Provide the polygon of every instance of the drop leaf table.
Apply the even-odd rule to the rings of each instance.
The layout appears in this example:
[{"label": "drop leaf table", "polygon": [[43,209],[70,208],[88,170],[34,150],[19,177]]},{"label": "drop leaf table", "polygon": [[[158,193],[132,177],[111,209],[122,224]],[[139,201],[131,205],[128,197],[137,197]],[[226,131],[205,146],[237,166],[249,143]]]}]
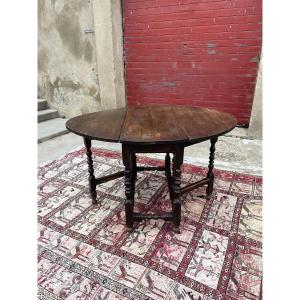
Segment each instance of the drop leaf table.
[{"label": "drop leaf table", "polygon": [[[96,185],[122,177],[125,177],[125,192],[126,198],[125,203],[126,225],[131,230],[135,221],[152,218],[173,221],[175,230],[179,230],[181,218],[181,203],[180,196],[201,186],[206,185],[206,199],[210,198],[213,192],[214,176],[213,172],[215,147],[218,137],[232,130],[236,125],[236,119],[230,114],[210,109],[185,106],[152,105],[150,106],[130,106],[124,108],[102,111],[83,115],[72,118],[66,124],[67,129],[74,133],[83,137],[86,149],[89,177],[89,188],[93,204],[97,205]],[[138,171],[156,170],[165,172],[169,190],[172,207],[172,212],[156,215],[141,214],[134,212],[135,183]],[[184,148],[191,145],[202,142],[210,139],[211,145],[210,150],[208,170],[206,178],[183,187],[181,187],[181,167],[184,157]],[[122,157],[125,170],[116,173],[98,178],[94,174],[91,146],[92,140],[122,143]],[[137,166],[136,153],[166,153],[164,166],[154,167]],[[173,154],[172,162],[169,154]]]}]

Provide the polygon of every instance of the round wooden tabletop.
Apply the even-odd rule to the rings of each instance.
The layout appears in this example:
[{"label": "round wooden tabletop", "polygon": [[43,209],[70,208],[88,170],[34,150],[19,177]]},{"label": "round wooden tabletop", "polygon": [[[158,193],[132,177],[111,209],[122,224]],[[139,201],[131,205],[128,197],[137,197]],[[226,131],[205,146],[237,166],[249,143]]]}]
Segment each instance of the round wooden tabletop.
[{"label": "round wooden tabletop", "polygon": [[67,121],[66,125],[67,129],[74,133],[87,138],[103,141],[117,142],[129,144],[161,144],[194,143],[199,142],[222,135],[232,130],[236,125],[236,118],[230,114],[210,109],[186,106],[152,105],[150,106],[131,106],[124,108],[102,111],[83,115],[75,117]]}]

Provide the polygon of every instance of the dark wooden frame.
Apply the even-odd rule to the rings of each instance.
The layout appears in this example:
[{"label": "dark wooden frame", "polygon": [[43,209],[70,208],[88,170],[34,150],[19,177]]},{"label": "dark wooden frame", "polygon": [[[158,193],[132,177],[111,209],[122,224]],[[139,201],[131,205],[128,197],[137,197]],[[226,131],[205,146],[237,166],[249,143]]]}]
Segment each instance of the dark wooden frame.
[{"label": "dark wooden frame", "polygon": [[[98,185],[124,176],[125,180],[125,192],[126,198],[125,202],[126,222],[127,227],[132,230],[134,221],[139,221],[145,219],[162,219],[174,222],[175,231],[178,231],[181,219],[181,202],[180,195],[191,191],[202,186],[207,185],[205,198],[209,200],[213,192],[214,176],[213,170],[214,166],[214,161],[215,145],[218,139],[216,136],[210,139],[211,143],[209,159],[208,172],[206,178],[188,185],[181,187],[181,167],[183,163],[184,151],[184,147],[191,145],[191,143],[165,144],[161,144],[157,145],[153,144],[148,145],[130,144],[122,143],[122,157],[125,170],[98,178],[95,178],[94,173],[91,145],[91,139],[84,137],[84,142],[86,149],[89,177],[89,189],[93,204],[97,204],[97,199],[96,186]],[[134,201],[135,187],[137,172],[146,170],[151,170],[164,171],[167,179],[172,207],[172,212],[159,215],[147,215],[134,212]],[[137,166],[136,159],[136,153],[166,153],[164,166],[152,167],[145,167]],[[173,160],[171,165],[170,153],[173,153]]]}]

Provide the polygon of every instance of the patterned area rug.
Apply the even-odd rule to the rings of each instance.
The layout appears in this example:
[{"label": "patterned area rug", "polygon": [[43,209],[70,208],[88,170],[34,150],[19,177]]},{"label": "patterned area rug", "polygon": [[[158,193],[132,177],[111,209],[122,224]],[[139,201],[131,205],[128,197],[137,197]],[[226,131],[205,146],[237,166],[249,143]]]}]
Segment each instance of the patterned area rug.
[{"label": "patterned area rug", "polygon": [[[203,299],[261,299],[262,261],[262,178],[217,170],[213,198],[208,201],[198,197],[204,193],[204,187],[182,196],[182,222],[180,233],[173,233],[173,223],[157,220],[147,220],[136,224],[133,233],[126,232],[124,216],[124,187],[122,178],[98,186],[97,191],[100,202],[98,206],[92,206],[88,191],[85,150],[81,149],[68,154],[64,158],[39,168],[38,207],[38,299]],[[151,213],[159,213],[171,210],[166,181],[163,172],[139,172],[136,190],[135,211]],[[106,175],[123,169],[120,153],[93,148],[94,162],[96,176]],[[195,181],[205,177],[207,169],[190,165],[183,165],[183,184]],[[138,156],[138,165],[162,165],[161,161]]]}]

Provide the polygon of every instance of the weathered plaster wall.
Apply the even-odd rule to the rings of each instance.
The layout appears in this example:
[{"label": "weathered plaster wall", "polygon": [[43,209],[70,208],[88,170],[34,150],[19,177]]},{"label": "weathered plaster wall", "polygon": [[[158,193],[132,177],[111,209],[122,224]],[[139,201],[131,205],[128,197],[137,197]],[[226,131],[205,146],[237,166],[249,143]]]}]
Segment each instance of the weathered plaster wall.
[{"label": "weathered plaster wall", "polygon": [[98,73],[100,85],[100,96],[103,109],[111,109],[125,106],[125,89],[124,72],[123,49],[123,36],[122,19],[121,0],[93,0],[95,34],[97,53]]},{"label": "weathered plaster wall", "polygon": [[262,61],[261,59],[259,69],[258,71],[256,84],[254,97],[252,109],[250,122],[249,126],[248,135],[249,137],[258,139],[262,139],[262,122],[263,124],[262,115]]},{"label": "weathered plaster wall", "polygon": [[97,76],[97,68],[95,35],[92,33],[85,33],[85,29],[94,29],[93,10],[92,1],[84,0],[38,0],[38,97],[46,99],[50,106],[59,110],[59,114],[68,118],[76,115],[90,112],[100,110],[101,106],[99,87],[99,82]]}]

